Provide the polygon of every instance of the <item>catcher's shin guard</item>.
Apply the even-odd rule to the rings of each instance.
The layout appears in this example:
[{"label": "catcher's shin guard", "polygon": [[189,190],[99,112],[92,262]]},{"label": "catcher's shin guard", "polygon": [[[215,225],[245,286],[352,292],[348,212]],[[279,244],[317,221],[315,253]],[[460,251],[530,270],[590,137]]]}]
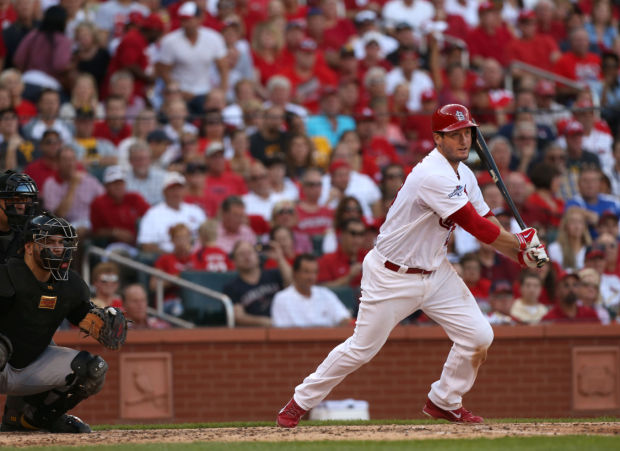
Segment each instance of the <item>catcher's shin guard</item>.
[{"label": "catcher's shin guard", "polygon": [[104,383],[108,365],[100,356],[94,356],[85,351],[80,351],[71,363],[71,368],[75,372],[67,376],[67,386],[63,389],[57,389],[24,398],[28,404],[22,422],[39,429],[50,429],[57,419],[73,408],[80,402],[97,393],[102,389]]}]

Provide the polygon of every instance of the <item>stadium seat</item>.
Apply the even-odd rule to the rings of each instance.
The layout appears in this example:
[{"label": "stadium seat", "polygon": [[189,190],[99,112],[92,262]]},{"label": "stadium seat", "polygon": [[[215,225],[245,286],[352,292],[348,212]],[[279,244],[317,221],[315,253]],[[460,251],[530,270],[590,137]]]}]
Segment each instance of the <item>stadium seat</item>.
[{"label": "stadium seat", "polygon": [[[181,298],[184,308],[183,318],[200,326],[223,326],[227,324],[226,319],[226,313],[223,303],[216,299],[196,292],[186,288],[180,287]],[[223,292],[223,287],[237,275],[236,271],[223,272],[219,273],[215,272],[195,271],[185,271],[180,274],[181,279],[193,282],[219,292]]]},{"label": "stadium seat", "polygon": [[348,285],[343,285],[341,286],[333,287],[329,287],[331,291],[335,293],[341,301],[350,312],[353,317],[356,317],[359,307],[359,295],[360,297],[359,289],[355,289]]}]

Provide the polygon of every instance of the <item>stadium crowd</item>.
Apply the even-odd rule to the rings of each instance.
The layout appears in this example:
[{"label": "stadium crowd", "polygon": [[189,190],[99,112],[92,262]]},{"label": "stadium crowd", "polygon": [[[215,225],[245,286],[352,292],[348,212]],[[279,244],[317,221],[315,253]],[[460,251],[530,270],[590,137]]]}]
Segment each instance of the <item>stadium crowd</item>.
[{"label": "stadium crowd", "polygon": [[[359,291],[363,258],[374,242],[388,209],[410,169],[434,148],[430,116],[440,104],[459,103],[468,106],[481,128],[514,201],[527,225],[536,227],[553,263],[536,270],[524,270],[459,228],[453,231],[448,256],[493,324],[531,324],[548,321],[617,321],[620,304],[620,253],[618,249],[620,206],[620,70],[619,6],[609,0],[387,0],[207,0],[203,1],[139,0],[0,0],[0,169],[23,171],[37,182],[45,209],[68,219],[79,230],[82,246],[89,242],[122,253],[175,276],[187,270],[233,274],[221,290],[233,300],[237,326],[333,326],[354,322],[355,304],[344,305],[335,293],[353,296]],[[128,281],[114,264],[98,263],[91,274],[95,303],[125,307],[134,327],[166,328],[171,325],[145,314],[156,280]],[[467,162],[476,172],[486,201],[506,229],[519,230],[494,182],[473,153]],[[191,320],[178,287],[165,283],[165,313]],[[408,323],[430,324],[424,314],[413,314]]]}]

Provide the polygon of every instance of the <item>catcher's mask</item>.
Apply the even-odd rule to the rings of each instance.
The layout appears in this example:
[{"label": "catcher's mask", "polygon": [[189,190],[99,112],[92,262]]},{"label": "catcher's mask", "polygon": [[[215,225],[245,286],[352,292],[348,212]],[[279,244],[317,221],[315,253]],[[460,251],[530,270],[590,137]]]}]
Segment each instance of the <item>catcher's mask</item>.
[{"label": "catcher's mask", "polygon": [[8,170],[0,175],[0,199],[4,199],[4,206],[0,206],[7,217],[8,224],[11,229],[21,231],[28,219],[36,214],[39,203],[37,186],[33,179],[27,175]]},{"label": "catcher's mask", "polygon": [[67,280],[69,268],[73,257],[73,252],[77,249],[78,237],[76,231],[72,225],[64,219],[47,213],[35,217],[28,221],[24,231],[25,237],[25,242],[32,242],[41,246],[40,255],[43,268],[50,271],[55,280]]}]

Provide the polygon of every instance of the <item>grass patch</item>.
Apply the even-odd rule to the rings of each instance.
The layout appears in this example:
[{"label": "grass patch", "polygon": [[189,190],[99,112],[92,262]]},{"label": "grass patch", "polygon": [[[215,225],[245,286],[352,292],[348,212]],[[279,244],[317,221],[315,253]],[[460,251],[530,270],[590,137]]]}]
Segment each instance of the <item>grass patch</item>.
[{"label": "grass patch", "polygon": [[330,441],[307,442],[223,443],[161,444],[117,445],[62,447],[56,446],[21,448],[19,449],[44,449],[50,451],[70,450],[107,451],[131,450],[139,451],[150,450],[173,451],[213,451],[217,450],[238,451],[321,451],[329,450],[344,451],[409,451],[413,449],[417,451],[480,451],[494,450],[509,451],[526,449],[530,451],[572,451],[595,450],[618,450],[620,446],[620,439],[615,437],[599,436],[560,436],[558,437],[511,437],[492,439],[467,439],[417,440],[386,442],[358,441],[344,441],[340,442]]}]

